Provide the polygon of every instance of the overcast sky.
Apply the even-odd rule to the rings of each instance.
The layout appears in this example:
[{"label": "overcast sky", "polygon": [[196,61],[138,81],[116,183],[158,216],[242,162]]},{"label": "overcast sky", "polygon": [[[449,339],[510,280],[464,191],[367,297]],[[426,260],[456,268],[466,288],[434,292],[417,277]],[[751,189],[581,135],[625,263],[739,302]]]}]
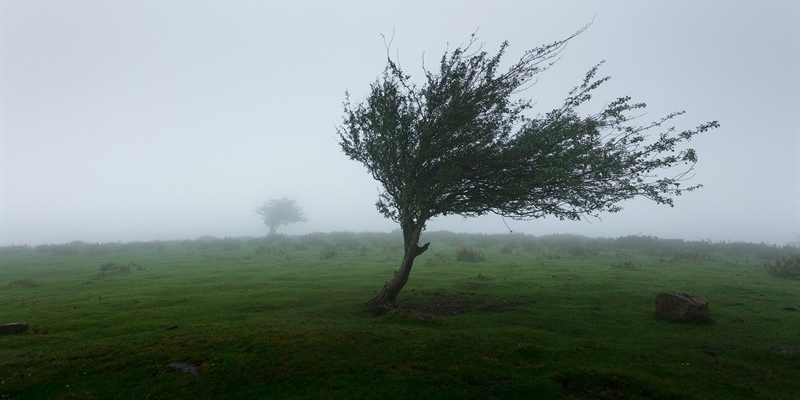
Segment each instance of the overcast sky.
[{"label": "overcast sky", "polygon": [[271,198],[293,196],[307,213],[310,221],[280,228],[285,234],[338,231],[389,231],[397,227],[374,209],[379,187],[362,166],[341,154],[335,130],[340,123],[345,90],[361,101],[386,64],[383,34],[394,37],[391,50],[408,72],[420,79],[423,56],[431,66],[448,46],[463,44],[475,30],[487,51],[495,51],[504,39],[510,42],[507,61],[515,60],[524,50],[566,37],[594,19],[592,26],[568,45],[557,65],[539,77],[539,82],[526,93],[538,102],[532,115],[555,108],[590,67],[606,59],[599,73],[613,77],[595,96],[596,108],[623,94],[648,104],[646,118],[654,120],[672,111],[687,110],[675,123],[679,131],[718,119],[721,127],[698,137],[691,143],[700,156],[694,180],[705,188],[677,198],[673,209],[640,199],[623,203],[624,211],[584,222],[566,222],[551,218],[522,222],[490,216],[473,219],[439,218],[428,223],[428,230],[494,233],[513,231],[532,234],[567,233],[612,237],[643,234],[669,238],[786,243],[800,239],[800,4],[797,0],[733,1],[204,1],[192,0],[68,1],[2,0],[0,7],[1,40],[0,81],[0,244],[121,241],[264,235],[267,229],[252,210]]}]

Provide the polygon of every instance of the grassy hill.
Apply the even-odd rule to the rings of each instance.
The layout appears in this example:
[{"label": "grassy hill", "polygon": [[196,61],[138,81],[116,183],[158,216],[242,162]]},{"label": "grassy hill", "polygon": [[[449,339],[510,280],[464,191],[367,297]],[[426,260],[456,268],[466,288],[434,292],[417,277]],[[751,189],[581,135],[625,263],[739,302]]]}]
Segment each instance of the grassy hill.
[{"label": "grassy hill", "polygon": [[[689,242],[637,236],[614,239],[591,239],[577,236],[471,235],[435,232],[423,235],[432,247],[418,261],[395,311],[381,317],[370,314],[362,304],[374,296],[400,262],[402,242],[399,234],[357,233],[314,234],[292,237],[221,239],[206,237],[192,241],[94,244],[79,242],[34,247],[20,246],[0,248],[0,323],[25,321],[32,325],[25,334],[0,336],[0,399],[201,399],[402,399],[559,399],[795,399],[800,390],[800,282],[769,268],[797,254],[797,249],[742,243]],[[664,321],[654,316],[655,295],[662,291],[690,292],[709,298],[713,323],[689,324]],[[169,368],[175,361],[197,367],[197,375]]]}]

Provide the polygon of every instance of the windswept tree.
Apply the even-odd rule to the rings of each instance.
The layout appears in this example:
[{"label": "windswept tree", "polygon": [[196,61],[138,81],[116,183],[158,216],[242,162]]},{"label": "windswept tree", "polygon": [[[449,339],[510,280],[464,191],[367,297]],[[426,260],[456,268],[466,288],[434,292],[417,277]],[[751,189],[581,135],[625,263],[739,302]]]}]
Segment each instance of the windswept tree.
[{"label": "windswept tree", "polygon": [[262,206],[255,209],[255,212],[261,215],[264,223],[269,229],[269,235],[275,235],[279,226],[298,222],[307,221],[306,217],[297,203],[295,199],[284,197],[283,198],[270,200]]},{"label": "windswept tree", "polygon": [[427,221],[436,216],[457,215],[468,217],[492,213],[516,219],[534,219],[547,216],[575,220],[621,210],[620,201],[640,196],[672,207],[673,197],[700,188],[699,184],[685,185],[697,161],[695,150],[681,146],[696,135],[719,125],[716,121],[701,124],[697,128],[678,132],[667,124],[684,112],[674,112],[644,126],[635,123],[645,104],[632,102],[628,96],[609,101],[594,114],[581,115],[594,91],[610,78],[595,78],[600,64],[590,69],[581,83],[569,92],[561,106],[543,114],[528,116],[533,102],[523,96],[537,74],[550,68],[569,40],[581,33],[585,28],[566,39],[529,50],[503,71],[500,64],[509,44],[505,41],[494,56],[476,47],[475,34],[467,44],[443,53],[436,72],[423,68],[425,79],[419,87],[387,53],[387,64],[381,77],[371,84],[368,97],[355,105],[346,93],[343,123],[337,128],[341,148],[348,157],[362,163],[383,188],[376,205],[379,212],[400,224],[404,240],[404,255],[399,268],[370,304],[380,309],[390,308],[407,282],[415,258],[428,249],[418,243]]}]

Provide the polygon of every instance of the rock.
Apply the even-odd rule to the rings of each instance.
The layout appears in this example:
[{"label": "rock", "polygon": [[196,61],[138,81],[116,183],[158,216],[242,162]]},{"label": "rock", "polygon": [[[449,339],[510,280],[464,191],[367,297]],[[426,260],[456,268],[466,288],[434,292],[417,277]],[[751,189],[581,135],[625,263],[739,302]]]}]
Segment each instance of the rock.
[{"label": "rock", "polygon": [[780,355],[795,355],[800,354],[800,349],[794,347],[784,346],[776,346],[771,349],[772,353]]},{"label": "rock", "polygon": [[193,375],[199,375],[199,367],[192,364],[180,362],[171,362],[166,366],[170,369],[176,372],[181,372]]},{"label": "rock", "polygon": [[29,329],[30,325],[27,323],[7,323],[0,326],[0,335],[6,335],[24,333]]},{"label": "rock", "polygon": [[662,318],[674,321],[693,322],[704,322],[711,321],[707,298],[687,293],[663,292],[658,294],[656,301],[656,315]]}]

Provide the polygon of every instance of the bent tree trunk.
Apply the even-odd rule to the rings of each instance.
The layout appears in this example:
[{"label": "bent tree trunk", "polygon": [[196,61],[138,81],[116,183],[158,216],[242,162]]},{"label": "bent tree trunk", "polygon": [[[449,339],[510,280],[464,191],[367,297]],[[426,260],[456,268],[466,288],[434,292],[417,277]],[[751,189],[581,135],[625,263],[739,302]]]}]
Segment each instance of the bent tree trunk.
[{"label": "bent tree trunk", "polygon": [[400,292],[407,282],[412,268],[414,259],[428,249],[429,243],[427,243],[423,246],[418,246],[419,239],[425,223],[418,223],[409,227],[403,226],[404,244],[404,256],[399,269],[395,271],[391,280],[386,282],[381,292],[366,304],[372,306],[376,311],[383,312],[388,311],[393,306],[397,296]]}]

